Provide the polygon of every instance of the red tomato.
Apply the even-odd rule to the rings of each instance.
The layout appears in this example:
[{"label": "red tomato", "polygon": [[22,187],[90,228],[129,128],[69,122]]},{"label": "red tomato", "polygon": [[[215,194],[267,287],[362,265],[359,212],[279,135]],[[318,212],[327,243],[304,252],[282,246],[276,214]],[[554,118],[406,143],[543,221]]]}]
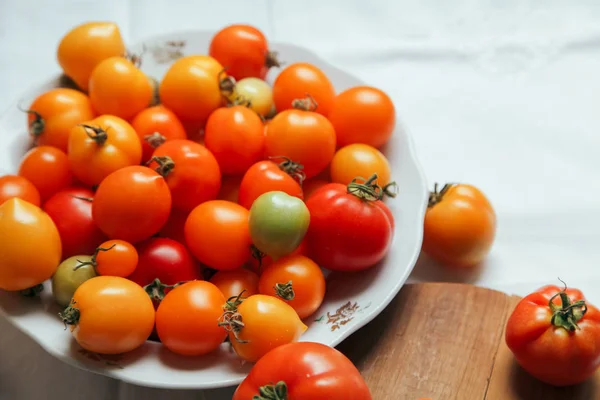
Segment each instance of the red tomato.
[{"label": "red tomato", "polygon": [[308,256],[322,267],[332,270],[353,271],[365,269],[373,266],[384,258],[390,247],[393,236],[393,221],[389,209],[380,199],[380,195],[373,192],[373,181],[362,183],[354,183],[347,186],[336,183],[326,185],[313,194],[306,202],[311,218],[309,228],[306,236]]},{"label": "red tomato", "polygon": [[221,271],[216,272],[210,279],[210,282],[217,286],[226,299],[237,296],[248,297],[258,293],[258,286],[259,278],[257,274],[249,270],[242,268],[233,270]]},{"label": "red tomato", "polygon": [[142,163],[148,162],[156,148],[167,141],[187,138],[185,128],[174,113],[162,105],[157,105],[146,109],[137,114],[131,123],[139,137],[142,144]]},{"label": "red tomato", "polygon": [[21,176],[11,175],[6,175],[1,177],[0,178],[0,205],[11,198],[19,198],[39,207],[41,203],[39,191],[29,180]]},{"label": "red tomato", "polygon": [[227,73],[238,80],[248,77],[257,77],[264,79],[270,67],[279,66],[275,53],[268,51],[268,46],[267,41],[263,33],[258,29],[248,25],[237,24],[228,26],[217,32],[210,42],[209,55],[216,59],[227,69]]},{"label": "red tomato", "polygon": [[168,187],[162,176],[147,167],[137,166],[131,166],[117,170],[104,179],[99,186],[92,204],[92,210],[93,218],[98,227],[111,239],[119,239],[134,243],[142,241],[159,232],[168,219],[171,208],[171,195]]},{"label": "red tomato", "polygon": [[57,148],[49,146],[40,146],[34,148],[27,152],[21,162],[19,169],[19,175],[26,178],[35,185],[39,192],[42,202],[46,200],[57,192],[71,185],[73,180],[67,155],[62,151]]},{"label": "red tomato", "polygon": [[198,205],[209,200],[214,200],[219,192],[221,181],[221,173],[217,161],[210,151],[200,144],[187,140],[173,140],[165,143],[156,149],[149,167],[156,168],[157,172],[165,178],[171,192],[173,203],[173,207],[188,212]]},{"label": "red tomato", "polygon": [[283,69],[276,79],[273,86],[273,97],[276,109],[279,112],[293,108],[293,104],[295,100],[305,98],[308,94],[314,99],[317,105],[315,112],[327,116],[333,104],[335,96],[335,89],[327,76],[318,68],[312,64],[304,63],[294,63]]},{"label": "red tomato", "polygon": [[281,191],[293,196],[303,199],[302,187],[298,181],[302,181],[302,177],[301,172],[293,172],[295,168],[290,169],[290,172],[296,176],[300,173],[300,178],[297,180],[288,173],[284,171],[291,163],[286,163],[279,165],[271,161],[260,161],[249,168],[241,181],[239,191],[239,204],[248,209],[252,206],[252,204],[260,195],[270,191]]},{"label": "red tomato", "polygon": [[303,183],[302,187],[305,199],[307,199],[320,188],[332,182],[322,179],[316,178],[312,178],[304,182]]},{"label": "red tomato", "polygon": [[[273,393],[272,399],[348,400],[371,400],[372,396],[360,373],[350,360],[337,350],[331,347],[319,343],[307,342],[299,342],[283,345],[272,350],[260,359],[234,393],[232,400],[250,400],[256,398],[262,393]],[[275,393],[286,393],[276,398]]]},{"label": "red tomato", "polygon": [[52,218],[58,230],[61,239],[63,252],[62,257],[63,260],[76,255],[86,255],[94,253],[99,244],[105,240],[105,236],[98,228],[94,222],[92,216],[92,204],[94,193],[90,190],[86,188],[69,188],[58,192],[45,202],[43,206],[44,211]]},{"label": "red tomato", "polygon": [[561,289],[556,286],[548,285],[525,297],[519,302],[509,318],[506,327],[506,342],[518,362],[525,370],[538,379],[551,385],[558,386],[574,385],[584,381],[593,375],[600,365],[600,311],[586,301],[582,292],[576,289]]}]

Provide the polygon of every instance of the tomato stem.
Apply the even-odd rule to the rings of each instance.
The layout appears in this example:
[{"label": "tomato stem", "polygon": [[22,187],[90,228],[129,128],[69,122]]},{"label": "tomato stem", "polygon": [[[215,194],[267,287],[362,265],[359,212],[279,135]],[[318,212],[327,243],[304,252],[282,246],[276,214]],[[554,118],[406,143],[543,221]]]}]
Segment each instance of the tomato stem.
[{"label": "tomato stem", "polygon": [[304,166],[302,164],[294,162],[289,158],[285,156],[270,156],[269,159],[274,162],[280,161],[278,165],[281,170],[285,172],[297,181],[301,186],[306,178],[306,175],[303,170]]},{"label": "tomato stem", "polygon": [[[356,177],[348,184],[347,189],[347,193],[354,195],[362,200],[367,201],[373,201],[382,200],[385,192],[377,183],[378,175],[374,174],[367,179],[360,177]],[[359,183],[358,181],[363,181],[363,183]]]},{"label": "tomato stem", "polygon": [[251,255],[252,257],[257,260],[258,264],[258,272],[260,273],[263,264],[263,260],[266,256],[266,254],[260,250],[253,244],[252,243],[250,247]]},{"label": "tomato stem", "polygon": [[288,392],[286,383],[283,381],[278,381],[275,385],[271,384],[260,387],[258,395],[253,396],[252,400],[287,400],[288,396],[287,392]]},{"label": "tomato stem", "polygon": [[[81,124],[77,126],[82,126],[88,136],[89,137],[95,141],[98,145],[102,145],[106,142],[108,138],[107,133],[106,131],[99,127],[94,127],[89,125]],[[90,129],[93,133],[93,134],[89,131]]]},{"label": "tomato stem", "polygon": [[166,156],[154,156],[148,161],[147,165],[149,165],[153,162],[157,162],[158,166],[155,171],[164,177],[168,176],[172,172],[175,167],[175,163],[170,157]]},{"label": "tomato stem", "polygon": [[227,98],[233,94],[235,89],[236,81],[234,77],[230,76],[226,76],[227,67],[220,71],[218,75],[219,83],[219,87],[222,95]]},{"label": "tomato stem", "polygon": [[398,195],[399,189],[399,185],[395,182],[391,182],[382,187],[383,194],[388,197],[393,198],[394,198]]},{"label": "tomato stem", "polygon": [[245,288],[239,295],[228,298],[223,307],[224,312],[219,319],[218,326],[222,326],[228,332],[233,334],[237,342],[242,343],[248,343],[248,341],[240,339],[238,336],[244,326],[242,319],[242,315],[238,312],[238,306],[246,299],[242,296],[245,291]]},{"label": "tomato stem", "polygon": [[104,248],[100,247],[96,248],[95,252],[94,253],[91,257],[90,261],[85,261],[85,262],[78,260],[76,260],[79,264],[75,266],[73,270],[75,271],[84,266],[89,265],[93,266],[95,270],[97,266],[97,257],[100,251],[105,252],[110,250],[116,246],[116,244],[114,244],[108,248]]},{"label": "tomato stem", "polygon": [[155,149],[166,142],[166,137],[159,133],[160,132],[155,132],[151,134],[144,136],[144,141],[151,147]]},{"label": "tomato stem", "polygon": [[43,132],[45,128],[45,122],[40,113],[34,110],[28,109],[23,109],[19,104],[18,108],[19,110],[28,114],[31,114],[35,116],[35,118],[29,125],[29,133],[36,138],[40,136]]},{"label": "tomato stem", "polygon": [[279,61],[278,56],[278,52],[274,51],[269,51],[266,53],[265,62],[265,66],[269,69],[273,67],[281,67],[282,63]]},{"label": "tomato stem", "polygon": [[34,286],[27,289],[22,290],[19,292],[22,296],[29,297],[37,297],[44,289],[43,284],[38,284]]},{"label": "tomato stem", "polygon": [[[577,322],[583,318],[587,311],[587,306],[584,300],[579,300],[573,303],[572,303],[566,291],[566,284],[564,289],[551,297],[549,301],[549,306],[553,314],[551,320],[552,324],[557,327],[561,327],[571,332],[580,329]],[[560,306],[554,303],[554,298],[560,297],[561,301],[561,305]]]},{"label": "tomato stem", "polygon": [[308,93],[306,93],[306,97],[303,99],[296,99],[292,101],[292,107],[295,109],[306,111],[310,111],[315,112],[318,107],[318,102]]},{"label": "tomato stem", "polygon": [[93,198],[85,197],[82,196],[70,195],[72,197],[76,199],[77,199],[89,202],[93,202]]},{"label": "tomato stem", "polygon": [[143,287],[146,292],[154,302],[160,303],[164,299],[165,295],[165,289],[172,289],[177,287],[186,282],[186,281],[179,282],[173,285],[164,284],[156,277],[151,283]]},{"label": "tomato stem", "polygon": [[152,87],[152,97],[147,107],[151,107],[156,106],[160,104],[160,93],[159,91],[160,85],[157,79],[149,76],[148,79],[149,80]]},{"label": "tomato stem", "polygon": [[70,304],[62,312],[58,314],[62,320],[64,324],[66,330],[68,325],[75,325],[79,322],[80,316],[80,310],[74,306],[76,302],[73,299]]},{"label": "tomato stem", "polygon": [[142,64],[144,52],[145,54],[148,48],[144,45],[142,45],[142,49],[140,53],[135,53],[128,51],[125,52],[125,58],[131,62],[133,63],[136,68],[140,68]]},{"label": "tomato stem", "polygon": [[440,191],[438,188],[439,184],[435,182],[433,191],[431,192],[430,193],[428,201],[428,207],[430,208],[434,206],[443,200],[443,198],[450,188],[451,188],[456,184],[444,184]]},{"label": "tomato stem", "polygon": [[292,280],[291,280],[286,283],[279,283],[275,284],[274,289],[276,293],[276,295],[284,300],[289,301],[293,300],[295,297],[295,293],[292,284]]}]

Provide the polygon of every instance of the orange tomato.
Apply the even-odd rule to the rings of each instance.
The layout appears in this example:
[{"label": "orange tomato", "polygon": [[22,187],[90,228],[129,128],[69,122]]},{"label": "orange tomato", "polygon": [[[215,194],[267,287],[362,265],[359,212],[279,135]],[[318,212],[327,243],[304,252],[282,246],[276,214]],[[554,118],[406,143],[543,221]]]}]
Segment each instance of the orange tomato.
[{"label": "orange tomato", "polygon": [[103,115],[73,128],[69,139],[68,156],[72,172],[82,183],[92,186],[97,185],[107,176],[111,173],[127,166],[140,164],[142,155],[141,143],[135,131],[128,122],[118,117],[107,115]]},{"label": "orange tomato", "polygon": [[379,89],[366,86],[359,86],[347,90],[339,94],[335,99],[328,117],[335,129],[337,136],[338,146],[344,146],[355,143],[363,143],[378,148],[385,144],[391,138],[395,125],[395,108],[389,96]]},{"label": "orange tomato", "polygon": [[308,258],[302,255],[291,255],[279,259],[264,270],[260,277],[258,286],[259,293],[278,297],[294,308],[300,318],[303,319],[308,317],[314,313],[320,306],[324,298],[325,292],[325,279],[321,270],[318,265]]},{"label": "orange tomato", "polygon": [[200,204],[189,215],[185,225],[185,232],[186,242],[192,254],[201,262],[212,268],[219,270],[229,270],[241,267],[249,259],[251,242],[248,223],[249,211],[240,205],[222,200],[214,200]]},{"label": "orange tomato", "polygon": [[391,175],[391,169],[387,158],[377,149],[369,145],[357,143],[343,147],[336,152],[331,162],[330,171],[332,182],[339,183],[346,185],[357,177],[367,178],[376,173],[378,176],[377,183],[382,187],[390,183]]},{"label": "orange tomato", "polygon": [[250,209],[255,199],[266,192],[273,191],[281,191],[293,196],[303,199],[303,194],[301,185],[297,180],[285,171],[286,167],[277,164],[271,161],[260,161],[248,169],[241,181],[239,191],[239,204],[248,209]]},{"label": "orange tomato", "polygon": [[0,205],[0,242],[2,246],[0,253],[0,289],[14,291],[29,289],[43,282],[51,277],[57,269],[61,259],[61,241],[58,231],[51,218],[38,207],[19,198],[12,198]]},{"label": "orange tomato", "polygon": [[76,125],[94,118],[95,114],[88,96],[76,90],[65,88],[54,88],[40,95],[32,102],[27,111],[28,115],[29,132],[34,138],[37,145],[45,145],[55,147],[67,153],[69,135],[72,128]]},{"label": "orange tomato", "polygon": [[210,282],[217,286],[226,299],[242,294],[243,297],[247,297],[258,293],[258,286],[259,278],[257,274],[249,270],[240,267],[239,269],[223,271],[219,271],[210,278]]},{"label": "orange tomato", "polygon": [[155,149],[166,141],[187,138],[185,128],[174,113],[162,105],[157,105],[146,109],[137,114],[131,123],[139,138],[142,144],[142,162],[145,163],[149,161]]},{"label": "orange tomato", "polygon": [[128,120],[150,105],[153,95],[153,87],[147,76],[130,61],[123,57],[112,57],[102,61],[94,68],[89,81],[89,93],[91,102],[95,110],[100,114],[110,114]]},{"label": "orange tomato", "polygon": [[136,248],[128,242],[121,240],[110,240],[103,243],[97,248],[93,258],[95,269],[98,275],[116,276],[123,277],[127,277],[133,273],[137,266],[139,257]]},{"label": "orange tomato", "polygon": [[184,57],[179,59],[173,63],[161,81],[159,90],[161,102],[183,120],[195,122],[205,122],[212,112],[223,105],[223,98],[221,94],[220,81],[225,76],[222,65],[212,57],[208,56],[197,55]]},{"label": "orange tomato", "polygon": [[64,322],[71,326],[72,335],[82,348],[91,352],[102,354],[119,354],[129,352],[143,345],[152,332],[155,320],[155,310],[151,299],[141,286],[125,278],[108,276],[97,276],[86,281],[78,287],[73,296],[71,304],[61,314]]},{"label": "orange tomato", "polygon": [[12,198],[19,198],[39,207],[41,203],[39,191],[37,189],[29,180],[21,176],[13,175],[7,175],[0,177],[0,205]]},{"label": "orange tomato", "polygon": [[223,176],[220,190],[217,196],[217,200],[225,200],[236,203],[238,202],[240,187],[242,177],[238,176]]},{"label": "orange tomato", "polygon": [[107,58],[115,56],[123,56],[126,51],[125,46],[118,27],[115,23],[109,22],[89,22],[77,26],[68,32],[61,40],[58,47],[57,56],[58,61],[65,74],[71,78],[82,90],[87,91],[90,77],[94,68],[102,61]]},{"label": "orange tomato", "polygon": [[59,191],[72,185],[73,180],[67,155],[61,150],[57,148],[49,146],[40,146],[34,148],[27,152],[21,162],[19,169],[18,174],[26,178],[36,186],[43,202]]},{"label": "orange tomato", "polygon": [[446,185],[439,191],[435,188],[430,196],[428,209],[425,216],[424,227],[423,251],[438,261],[449,266],[460,267],[470,267],[479,263],[486,257],[490,250],[494,240],[496,228],[496,217],[493,207],[483,193],[474,186],[465,184],[457,184],[455,185]]},{"label": "orange tomato", "polygon": [[317,104],[315,111],[322,115],[327,116],[332,106],[335,95],[335,89],[327,76],[318,68],[312,64],[304,63],[294,63],[283,69],[276,79],[273,86],[273,98],[276,110],[279,112],[293,108],[293,102],[298,99],[302,99],[309,95],[314,99]]}]

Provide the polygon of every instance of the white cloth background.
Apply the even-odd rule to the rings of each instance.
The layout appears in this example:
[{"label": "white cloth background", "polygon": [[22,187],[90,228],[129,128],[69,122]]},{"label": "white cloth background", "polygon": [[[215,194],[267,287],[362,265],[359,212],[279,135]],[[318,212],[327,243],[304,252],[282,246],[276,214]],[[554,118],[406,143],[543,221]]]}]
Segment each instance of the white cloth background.
[{"label": "white cloth background", "polygon": [[[187,29],[216,29],[233,22],[252,23],[264,31],[271,41],[284,41],[311,48],[326,59],[391,94],[400,115],[413,135],[420,159],[430,182],[464,181],[481,187],[496,208],[499,223],[497,241],[487,262],[481,269],[467,274],[450,273],[423,259],[417,264],[411,280],[468,282],[523,295],[546,283],[557,283],[557,276],[584,290],[592,302],[600,305],[600,112],[600,2],[594,0],[571,2],[560,0],[457,0],[389,1],[339,0],[276,1],[140,0],[0,0],[0,110],[12,105],[23,90],[59,71],[54,52],[61,36],[73,26],[87,20],[112,20],[118,23],[126,40],[132,43],[152,34]],[[0,317],[0,398],[14,400],[61,399],[119,399],[172,400],[203,399],[201,392],[163,391],[135,387],[74,369],[55,360]],[[204,399],[230,399],[231,390],[204,393]]]}]

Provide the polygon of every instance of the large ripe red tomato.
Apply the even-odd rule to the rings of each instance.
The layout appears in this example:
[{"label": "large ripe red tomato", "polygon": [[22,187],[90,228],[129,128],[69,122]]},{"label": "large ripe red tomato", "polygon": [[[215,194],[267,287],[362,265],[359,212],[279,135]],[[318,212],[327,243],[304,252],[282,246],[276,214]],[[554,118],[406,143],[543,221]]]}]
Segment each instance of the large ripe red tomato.
[{"label": "large ripe red tomato", "polygon": [[26,178],[35,185],[40,194],[42,202],[46,200],[59,191],[68,187],[72,184],[73,178],[70,168],[67,155],[60,149],[50,146],[38,146],[27,152],[23,158],[19,167],[19,175]]},{"label": "large ripe red tomato", "polygon": [[561,289],[553,285],[548,285],[528,295],[519,302],[509,318],[506,327],[506,343],[521,366],[533,376],[550,385],[565,386],[581,383],[593,375],[600,365],[600,311],[586,301],[581,291],[576,289]]},{"label": "large ripe red tomato", "polygon": [[[284,345],[276,348],[265,355],[255,364],[249,374],[237,388],[232,400],[272,399],[291,400],[299,399],[322,400],[371,400],[372,397],[368,387],[357,369],[347,357],[337,350],[323,344],[311,342],[299,342]],[[262,393],[271,393],[272,397],[258,397]]]},{"label": "large ripe red tomato", "polygon": [[77,255],[89,255],[93,254],[96,248],[105,240],[105,236],[98,228],[94,222],[92,216],[92,204],[94,193],[90,190],[86,188],[68,188],[56,193],[44,203],[43,208],[53,220],[59,232],[62,244],[62,260]]},{"label": "large ripe red tomato", "polygon": [[162,105],[157,105],[146,109],[137,114],[131,123],[141,142],[143,151],[142,160],[142,164],[149,161],[155,149],[167,141],[187,138],[185,128],[174,113]]},{"label": "large ripe red tomato", "polygon": [[[293,196],[303,199],[302,187],[298,181],[302,181],[303,176],[302,172],[294,167],[293,163],[285,162],[279,165],[271,161],[260,161],[249,168],[246,172],[240,184],[238,198],[238,203],[249,210],[256,198],[265,193],[271,191],[281,191]],[[285,171],[291,165],[290,173],[285,172]],[[293,178],[291,174],[295,175],[298,179]]]},{"label": "large ripe red tomato", "polygon": [[322,267],[332,270],[349,271],[362,270],[373,266],[383,259],[390,247],[392,241],[394,223],[389,209],[380,199],[381,188],[376,189],[372,180],[362,183],[352,183],[348,186],[336,183],[328,184],[317,191],[305,202],[312,216],[306,238],[308,256]]}]

